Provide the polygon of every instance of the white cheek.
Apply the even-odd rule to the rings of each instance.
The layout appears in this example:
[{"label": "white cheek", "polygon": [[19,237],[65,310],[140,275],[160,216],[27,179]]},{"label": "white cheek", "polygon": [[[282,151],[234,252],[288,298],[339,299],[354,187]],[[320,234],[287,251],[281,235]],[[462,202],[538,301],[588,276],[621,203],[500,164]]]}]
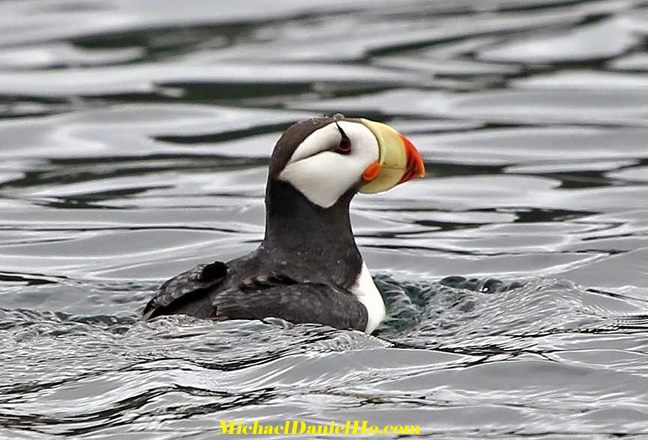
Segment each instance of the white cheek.
[{"label": "white cheek", "polygon": [[333,152],[324,152],[287,166],[280,176],[282,180],[289,182],[310,200],[317,205],[327,208],[335,204],[339,197],[347,191],[357,180],[358,174],[348,162],[341,160],[341,155]]},{"label": "white cheek", "polygon": [[305,139],[293,153],[288,163],[295,163],[303,159],[314,155],[328,148],[328,146],[339,144],[340,134],[334,124],[330,124],[320,129],[315,131]]},{"label": "white cheek", "polygon": [[[359,123],[342,121],[338,123],[350,139],[352,147],[352,152],[346,155],[324,150],[329,150],[330,146],[339,143],[340,137],[339,131],[335,124],[331,124],[315,132],[310,136],[297,148],[286,167],[280,174],[279,179],[290,183],[312,202],[322,207],[327,208],[335,204],[340,197],[361,180],[363,171],[372,163],[379,160],[379,147],[375,137],[368,128]],[[312,155],[316,148],[323,152]]]}]

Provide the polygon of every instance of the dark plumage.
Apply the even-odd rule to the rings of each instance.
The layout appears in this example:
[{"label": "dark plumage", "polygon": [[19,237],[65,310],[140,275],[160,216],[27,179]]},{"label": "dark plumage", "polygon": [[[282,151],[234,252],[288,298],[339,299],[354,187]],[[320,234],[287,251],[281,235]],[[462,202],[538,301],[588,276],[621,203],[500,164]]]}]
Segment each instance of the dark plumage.
[{"label": "dark plumage", "polygon": [[289,128],[280,138],[271,157],[266,192],[266,231],[262,245],[252,254],[226,263],[218,262],[198,266],[165,282],[143,311],[143,320],[162,315],[182,313],[202,318],[235,319],[260,319],[271,316],[279,317],[295,323],[317,322],[339,328],[365,329],[368,312],[349,290],[361,269],[362,259],[354,240],[349,217],[349,204],[355,192],[355,188],[343,196],[334,206],[325,209],[314,204],[289,184],[276,179],[297,146],[314,131],[333,121],[333,118],[317,118],[300,122]]},{"label": "dark plumage", "polygon": [[[374,185],[372,192],[385,190],[412,177],[420,177],[424,171],[421,157],[406,139],[386,125],[358,119],[345,119],[341,114],[333,117],[315,118],[294,124],[279,139],[271,156],[265,197],[266,213],[266,227],[263,242],[253,253],[226,263],[218,262],[198,266],[165,282],[144,309],[142,318],[146,320],[162,315],[183,313],[201,318],[222,319],[262,319],[268,317],[279,317],[294,323],[319,323],[338,328],[372,331],[384,317],[384,304],[364,265],[351,229],[349,206],[354,195],[368,182]],[[380,172],[362,173],[371,165],[373,171],[379,171],[384,163],[388,180],[380,181]],[[351,134],[349,138],[341,126]]]}]

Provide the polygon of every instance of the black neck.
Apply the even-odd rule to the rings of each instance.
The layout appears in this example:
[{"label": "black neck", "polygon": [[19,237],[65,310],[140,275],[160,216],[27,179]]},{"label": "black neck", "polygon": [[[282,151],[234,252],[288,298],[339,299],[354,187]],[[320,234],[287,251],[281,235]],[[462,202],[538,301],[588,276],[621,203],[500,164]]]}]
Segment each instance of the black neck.
[{"label": "black neck", "polygon": [[333,282],[348,288],[354,283],[361,269],[362,258],[357,248],[351,227],[349,206],[355,191],[351,190],[346,193],[331,207],[323,208],[314,204],[290,184],[279,180],[269,180],[266,191],[266,227],[264,240],[260,249],[266,253],[286,271],[308,275],[305,280],[316,282]]}]

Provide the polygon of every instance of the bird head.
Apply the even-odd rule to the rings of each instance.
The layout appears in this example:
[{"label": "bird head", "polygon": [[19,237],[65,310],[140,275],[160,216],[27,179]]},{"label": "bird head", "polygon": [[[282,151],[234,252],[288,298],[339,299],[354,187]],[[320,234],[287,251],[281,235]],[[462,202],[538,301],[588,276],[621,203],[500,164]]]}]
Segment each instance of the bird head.
[{"label": "bird head", "polygon": [[324,208],[332,207],[342,196],[350,192],[376,193],[388,190],[411,179],[425,176],[425,167],[420,154],[408,139],[386,124],[365,119],[346,118],[340,114],[331,117],[315,118],[299,122],[290,127],[277,142],[270,161],[269,182],[277,180],[289,183],[314,204]]}]

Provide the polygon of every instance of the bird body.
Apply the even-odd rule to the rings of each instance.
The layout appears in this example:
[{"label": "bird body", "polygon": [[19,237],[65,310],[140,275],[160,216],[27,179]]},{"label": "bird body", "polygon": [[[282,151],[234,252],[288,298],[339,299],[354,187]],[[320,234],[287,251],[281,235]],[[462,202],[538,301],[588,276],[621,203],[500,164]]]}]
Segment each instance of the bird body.
[{"label": "bird body", "polygon": [[385,317],[385,306],[358,249],[352,232],[349,211],[350,202],[357,192],[380,192],[424,173],[423,163],[418,153],[408,140],[386,125],[362,119],[347,119],[340,115],[331,117],[315,118],[297,123],[288,129],[278,141],[271,158],[265,198],[266,208],[266,226],[264,239],[258,248],[248,255],[230,261],[200,265],[165,282],[144,309],[142,319],[150,319],[156,316],[179,313],[209,319],[258,319],[278,317],[294,323],[318,323],[342,329],[354,329],[372,333]]}]

